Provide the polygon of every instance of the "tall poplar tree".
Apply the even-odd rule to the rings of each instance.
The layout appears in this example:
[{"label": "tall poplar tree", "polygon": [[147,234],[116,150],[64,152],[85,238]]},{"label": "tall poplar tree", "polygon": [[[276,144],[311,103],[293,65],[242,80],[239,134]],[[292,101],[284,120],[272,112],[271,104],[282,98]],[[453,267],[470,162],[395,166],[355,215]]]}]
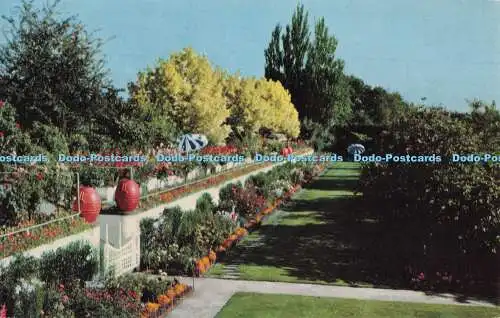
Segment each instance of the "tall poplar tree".
[{"label": "tall poplar tree", "polygon": [[302,123],[309,120],[322,126],[342,125],[350,115],[351,105],[347,81],[343,73],[344,67],[343,61],[334,57],[337,46],[337,40],[329,31],[323,18],[319,19],[315,24],[313,37],[309,29],[309,17],[303,5],[298,5],[292,17],[291,24],[286,26],[284,32],[282,27],[278,24],[273,31],[269,45],[265,52],[266,63],[265,68],[265,76],[269,79],[280,81],[286,89],[290,91],[293,103],[297,109]]}]

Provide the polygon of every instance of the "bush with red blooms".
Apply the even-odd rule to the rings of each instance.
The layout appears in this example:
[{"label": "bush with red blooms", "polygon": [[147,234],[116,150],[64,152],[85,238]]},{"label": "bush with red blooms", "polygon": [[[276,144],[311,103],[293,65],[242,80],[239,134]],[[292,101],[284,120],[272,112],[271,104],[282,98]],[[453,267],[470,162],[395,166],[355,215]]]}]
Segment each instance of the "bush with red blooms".
[{"label": "bush with red blooms", "polygon": [[175,171],[173,168],[173,164],[169,162],[160,162],[162,163],[156,165],[154,170],[154,174],[160,179],[163,179],[176,175]]},{"label": "bush with red blooms", "polygon": [[254,185],[250,185],[242,188],[234,186],[232,190],[233,198],[235,202],[235,211],[238,211],[239,214],[245,217],[248,217],[256,214],[266,206],[267,202],[266,198],[258,194],[258,189]]}]

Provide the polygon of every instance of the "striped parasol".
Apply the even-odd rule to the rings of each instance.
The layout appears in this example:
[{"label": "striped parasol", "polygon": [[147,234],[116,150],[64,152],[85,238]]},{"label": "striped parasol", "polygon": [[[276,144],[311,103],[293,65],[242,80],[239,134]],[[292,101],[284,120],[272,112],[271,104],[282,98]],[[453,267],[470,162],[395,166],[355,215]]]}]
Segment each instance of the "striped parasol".
[{"label": "striped parasol", "polygon": [[208,140],[207,139],[204,135],[196,134],[185,134],[178,139],[178,147],[181,152],[188,152],[200,150],[208,144]]},{"label": "striped parasol", "polygon": [[363,145],[359,144],[351,144],[347,149],[348,153],[352,155],[357,154],[361,154],[365,152],[365,147]]}]

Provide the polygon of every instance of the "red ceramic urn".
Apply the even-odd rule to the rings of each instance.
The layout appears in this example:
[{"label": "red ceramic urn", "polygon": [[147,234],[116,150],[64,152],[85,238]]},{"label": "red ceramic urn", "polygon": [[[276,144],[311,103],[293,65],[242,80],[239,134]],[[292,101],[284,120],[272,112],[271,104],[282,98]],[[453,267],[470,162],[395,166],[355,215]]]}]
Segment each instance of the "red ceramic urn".
[{"label": "red ceramic urn", "polygon": [[[79,188],[80,202],[80,215],[89,223],[93,223],[96,221],[99,214],[101,210],[101,199],[99,195],[95,189],[91,187],[83,186]],[[73,204],[73,210],[78,212],[78,197]]]},{"label": "red ceramic urn", "polygon": [[123,178],[119,183],[115,192],[115,201],[118,207],[121,211],[128,212],[135,210],[138,207],[140,199],[140,188],[138,184],[134,181],[126,178]]},{"label": "red ceramic urn", "polygon": [[289,153],[289,149],[287,148],[283,148],[281,151],[281,155],[283,156],[287,156],[291,153]]}]

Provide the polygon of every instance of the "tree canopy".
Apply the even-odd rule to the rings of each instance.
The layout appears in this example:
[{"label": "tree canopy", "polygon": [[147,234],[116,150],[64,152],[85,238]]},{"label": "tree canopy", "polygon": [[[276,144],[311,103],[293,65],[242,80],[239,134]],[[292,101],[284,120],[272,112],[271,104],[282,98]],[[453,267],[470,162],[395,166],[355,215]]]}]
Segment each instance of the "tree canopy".
[{"label": "tree canopy", "polygon": [[156,66],[140,73],[136,83],[130,86],[133,99],[145,113],[149,113],[154,126],[159,128],[175,126],[186,133],[199,133],[204,134],[214,142],[219,143],[223,142],[229,133],[230,127],[224,123],[230,113],[226,99],[223,94],[223,75],[221,71],[213,68],[208,59],[195,53],[193,49],[187,48],[180,52],[171,55],[168,60],[159,60]]},{"label": "tree canopy", "polygon": [[231,114],[227,121],[231,126],[234,132],[240,135],[244,133],[257,133],[264,128],[279,133],[283,133],[290,137],[297,137],[300,131],[300,124],[297,111],[291,101],[290,95],[279,82],[265,79],[247,78],[243,78],[237,74],[235,75],[227,75],[225,82],[225,94],[229,102]]},{"label": "tree canopy", "polygon": [[323,125],[341,125],[350,117],[351,109],[351,104],[347,82],[344,75],[344,62],[335,56],[337,41],[334,36],[330,35],[324,19],[319,19],[315,24],[313,38],[309,29],[308,13],[304,9],[303,4],[298,6],[292,17],[291,24],[287,25],[284,31],[279,24],[273,30],[270,42],[265,52],[266,63],[265,68],[265,76],[269,79],[280,81],[286,89],[290,91],[292,102],[297,109],[302,122],[307,118]]},{"label": "tree canopy", "polygon": [[116,111],[126,108],[126,101],[119,97],[119,90],[111,85],[101,52],[103,41],[87,31],[83,25],[75,16],[63,17],[58,10],[60,0],[56,0],[40,9],[36,8],[34,1],[23,1],[14,17],[2,17],[7,21],[9,28],[5,44],[0,47],[0,99],[9,102],[16,110],[16,119],[28,132],[43,124],[57,127],[66,138],[78,132],[91,148],[101,148],[106,145],[120,143],[128,146],[133,140],[131,130],[120,118],[128,115],[127,122],[134,122],[134,126],[141,126],[132,112],[125,112],[120,116],[116,116]]}]

